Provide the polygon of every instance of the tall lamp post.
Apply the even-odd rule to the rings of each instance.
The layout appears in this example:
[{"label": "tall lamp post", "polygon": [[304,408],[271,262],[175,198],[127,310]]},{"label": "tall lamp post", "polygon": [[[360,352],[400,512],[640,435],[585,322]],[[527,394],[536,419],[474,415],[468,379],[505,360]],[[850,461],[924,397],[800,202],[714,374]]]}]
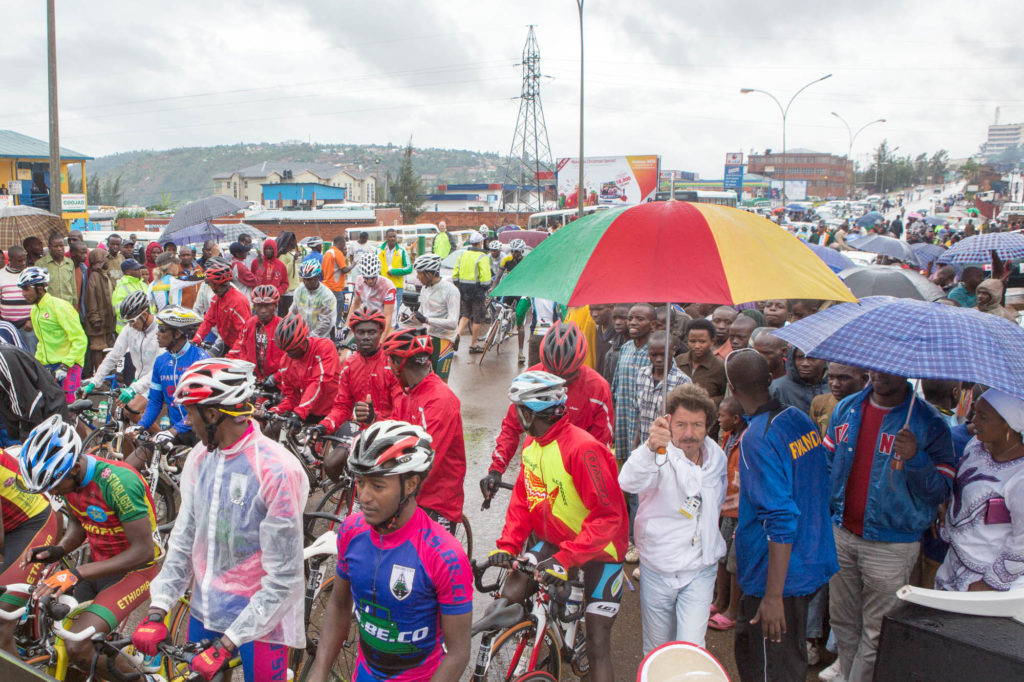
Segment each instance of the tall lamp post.
[{"label": "tall lamp post", "polygon": [[782,118],[782,154],[783,158],[782,193],[782,206],[785,207],[787,202],[786,190],[787,172],[786,133],[786,122],[789,110],[796,97],[809,87],[814,84],[829,78],[833,75],[828,74],[806,84],[798,90],[789,100],[784,108],[780,101],[771,93],[761,89],[749,88],[741,88],[740,93],[745,94],[756,92],[769,96],[776,104],[779,108]]},{"label": "tall lamp post", "polygon": [[[885,158],[882,158],[880,165],[881,170],[880,193],[884,195],[885,191],[884,186],[884,172],[885,174],[884,166]],[[901,148],[897,146],[890,150],[889,158],[893,158],[893,154]]]},{"label": "tall lamp post", "polygon": [[580,105],[579,144],[579,171],[577,195],[578,211],[578,218],[583,218],[585,194],[584,185],[584,50],[583,17],[584,0],[577,0],[579,19],[580,41]]},{"label": "tall lamp post", "polygon": [[[872,125],[878,123],[885,123],[888,119],[882,118],[870,122],[862,126],[854,133],[846,120],[836,112],[831,112],[831,115],[839,119],[845,126],[848,132],[848,152],[846,158],[848,163],[852,164],[852,147],[856,138],[863,130]],[[853,174],[853,170],[851,167],[848,174],[850,182],[848,184],[847,199],[851,198],[852,194],[852,189],[854,181]]]}]

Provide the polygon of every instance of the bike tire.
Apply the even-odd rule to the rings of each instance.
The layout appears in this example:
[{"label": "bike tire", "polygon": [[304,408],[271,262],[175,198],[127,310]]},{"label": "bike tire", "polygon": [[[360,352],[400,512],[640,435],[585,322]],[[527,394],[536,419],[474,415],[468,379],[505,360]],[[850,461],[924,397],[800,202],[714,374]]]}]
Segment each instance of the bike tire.
[{"label": "bike tire", "polygon": [[498,330],[500,326],[500,319],[495,319],[491,324],[488,331],[480,357],[479,363],[481,365],[487,353],[493,345],[498,334]]},{"label": "bike tire", "polygon": [[[528,651],[536,635],[536,625],[533,621],[525,620],[509,628],[500,634],[494,642],[491,649],[491,659],[484,679],[490,682],[507,682],[516,678],[514,671],[521,661],[523,656],[530,656]],[[549,628],[546,628],[542,642],[542,648],[537,660],[537,667],[532,671],[522,672],[546,672],[553,676],[556,680],[560,679],[562,665],[561,656],[555,637]]]},{"label": "bike tire", "polygon": [[41,654],[24,660],[23,663],[35,670],[48,675],[52,674],[53,671],[51,667],[51,657],[47,654]]},{"label": "bike tire", "polygon": [[190,603],[187,599],[183,598],[177,602],[176,607],[173,607],[170,620],[169,638],[172,643],[177,646],[182,646],[188,643],[188,626],[191,614],[190,607]]},{"label": "bike tire", "polygon": [[453,534],[455,538],[464,549],[467,557],[472,557],[473,541],[473,535],[471,526],[467,517],[464,514],[462,520],[453,527],[455,531]]},{"label": "bike tire", "polygon": [[112,453],[110,446],[113,442],[113,438],[108,442],[104,442],[110,434],[102,428],[97,428],[89,433],[82,443],[82,451],[89,454],[106,458],[122,459],[121,453]]},{"label": "bike tire", "polygon": [[[315,507],[314,511],[332,514],[341,518],[346,518],[352,509],[352,484],[344,481],[332,485],[319,501]],[[333,529],[331,521],[324,519],[312,519],[306,525],[304,532],[307,542],[312,542],[325,532]]]},{"label": "bike tire", "polygon": [[[319,588],[314,596],[309,619],[306,624],[307,650],[297,677],[299,681],[308,680],[315,659],[314,654],[320,633],[320,627],[323,621],[334,584],[334,575],[330,575]],[[353,618],[346,641],[342,643],[342,648],[331,669],[329,680],[340,682],[350,682],[354,673],[359,647],[358,629]]]},{"label": "bike tire", "polygon": [[[178,488],[166,474],[161,472],[153,495],[154,509],[156,517],[156,523],[158,527],[173,522],[176,518],[180,501]],[[163,540],[165,546],[166,542],[166,536]]]}]

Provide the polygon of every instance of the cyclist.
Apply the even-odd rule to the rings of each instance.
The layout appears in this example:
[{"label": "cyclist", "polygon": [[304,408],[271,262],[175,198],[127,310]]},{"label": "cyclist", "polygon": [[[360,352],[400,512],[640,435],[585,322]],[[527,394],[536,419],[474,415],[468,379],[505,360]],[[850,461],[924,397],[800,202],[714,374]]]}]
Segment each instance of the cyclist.
[{"label": "cyclist", "polygon": [[503,259],[501,250],[502,246],[501,241],[494,239],[487,244],[488,253],[490,260],[490,267],[492,275],[492,279],[489,288],[492,290],[498,283],[503,273],[501,268]]},{"label": "cyclist", "polygon": [[454,393],[431,369],[432,342],[423,329],[396,330],[386,338],[383,344],[383,352],[387,355],[391,371],[395,374],[403,388],[404,395],[395,407],[393,418],[420,426],[431,436],[437,465],[427,477],[418,496],[418,504],[451,533],[462,518],[464,495],[463,486],[466,470],[466,459],[461,414],[461,403]]},{"label": "cyclist", "polygon": [[[541,363],[530,367],[528,371],[545,371],[565,380],[567,395],[565,410],[568,422],[587,432],[603,445],[610,448],[613,441],[613,410],[609,384],[599,373],[584,364],[587,351],[587,341],[575,323],[556,323],[543,338],[541,346]],[[490,499],[498,489],[502,476],[519,446],[523,428],[518,418],[515,402],[509,406],[497,437],[488,474],[481,480],[480,485],[485,498]]]},{"label": "cyclist", "polygon": [[[525,334],[525,319],[530,307],[530,301],[529,297],[506,296],[502,298],[503,303],[515,309],[515,321],[517,330],[518,352],[518,364],[525,364],[526,359],[524,354]],[[499,280],[513,270],[521,262],[526,250],[526,242],[520,238],[510,240],[510,254],[502,259],[500,266]]]},{"label": "cyclist", "polygon": [[4,445],[22,441],[32,429],[48,417],[57,414],[68,417],[68,405],[64,391],[47,369],[29,352],[8,344],[0,343],[0,425],[5,426],[7,440]]},{"label": "cyclist", "polygon": [[[22,567],[19,560],[27,547],[52,545],[57,537],[58,525],[57,516],[45,496],[22,491],[17,484],[20,466],[16,458],[0,449],[0,525],[2,529],[0,536],[0,585],[9,585],[19,583],[36,584],[42,567],[37,563]],[[17,621],[0,620],[0,648],[16,656],[17,652],[13,639]],[[0,598],[0,610],[13,611],[25,605],[28,596],[5,592]]]},{"label": "cyclist", "polygon": [[143,654],[156,655],[158,643],[168,638],[164,616],[192,584],[188,640],[214,639],[213,645],[192,659],[191,668],[208,680],[227,665],[236,652],[240,655],[246,680],[287,680],[287,647],[304,647],[303,606],[302,513],[308,498],[308,480],[296,459],[277,443],[263,436],[251,418],[253,407],[250,399],[255,387],[252,363],[229,359],[203,359],[183,373],[175,393],[175,401],[185,408],[200,440],[186,459],[181,480],[182,502],[162,567],[152,584],[149,613],[131,639]]},{"label": "cyclist", "polygon": [[192,339],[192,344],[199,345],[210,331],[215,327],[220,340],[211,352],[212,355],[220,355],[234,347],[240,337],[241,331],[250,316],[250,304],[246,296],[231,283],[234,276],[231,265],[219,259],[211,259],[205,266],[205,280],[214,294],[209,309],[205,312],[200,325]]},{"label": "cyclist", "polygon": [[[157,432],[153,440],[155,444],[166,443],[191,446],[195,444],[196,437],[187,421],[185,410],[174,402],[174,391],[180,377],[187,368],[195,362],[210,357],[206,351],[188,341],[202,321],[196,313],[186,308],[172,305],[166,307],[157,313],[157,344],[166,351],[156,357],[154,362],[145,410],[138,423],[127,430],[129,434],[142,430],[151,430],[165,404],[171,428]],[[147,447],[139,447],[125,460],[139,471],[148,464],[153,451]]]},{"label": "cyclist", "polygon": [[[337,349],[329,339],[310,336],[308,326],[302,317],[293,313],[282,320],[274,333],[277,345],[285,355],[281,368],[275,377],[283,399],[270,410],[276,414],[292,416],[294,426],[318,424],[330,411],[337,394],[340,365]],[[280,430],[269,424],[265,431],[273,437]]]},{"label": "cyclist", "polygon": [[433,351],[431,355],[431,364],[434,372],[447,384],[456,348],[456,334],[460,312],[460,295],[458,289],[449,281],[442,279],[440,273],[442,262],[439,256],[432,254],[425,254],[417,258],[414,264],[414,269],[423,288],[420,295],[420,308],[411,316],[421,324],[425,324],[433,344]]},{"label": "cyclist", "polygon": [[70,303],[47,293],[50,278],[49,271],[40,267],[27,267],[20,275],[18,283],[26,300],[31,304],[30,319],[33,330],[37,338],[36,358],[50,371],[62,386],[68,403],[73,402],[80,383],[87,341],[78,313]]},{"label": "cyclist", "polygon": [[310,681],[325,682],[351,627],[353,613],[359,630],[360,644],[353,680],[458,680],[469,662],[472,609],[472,576],[467,557],[457,541],[418,507],[418,495],[434,459],[430,437],[422,428],[399,421],[380,421],[371,426],[355,441],[348,466],[355,479],[360,511],[346,518],[338,533],[337,578],[322,620],[322,631]]},{"label": "cyclist", "polygon": [[[142,477],[126,464],[82,453],[82,442],[72,426],[55,414],[33,430],[19,454],[20,482],[28,492],[63,496],[68,512],[67,527],[61,540],[54,545],[30,546],[23,554],[20,563],[23,568],[34,562],[54,563],[87,541],[91,562],[55,572],[36,585],[35,596],[40,597],[71,591],[78,602],[93,601],[67,628],[75,633],[92,626],[100,634],[112,632],[133,611],[148,599],[150,582],[157,573],[160,550],[152,538],[157,526],[152,497]],[[87,639],[80,642],[64,641],[70,658],[81,669],[88,670],[94,655],[93,643]],[[96,669],[105,672],[110,662],[101,656]],[[117,665],[126,672],[132,670],[124,662]]]},{"label": "cyclist", "polygon": [[105,381],[106,377],[112,375],[118,362],[128,354],[135,369],[135,380],[118,392],[117,399],[126,407],[130,418],[142,415],[151,381],[155,359],[161,353],[157,338],[157,321],[150,311],[149,299],[143,291],[133,291],[124,298],[119,307],[119,317],[126,321],[126,326],[118,335],[112,351],[108,353],[91,378],[85,381],[81,392],[87,396]]},{"label": "cyclist", "polygon": [[471,354],[484,352],[477,344],[486,313],[486,294],[491,281],[490,260],[483,250],[484,237],[480,232],[472,231],[468,239],[468,248],[458,257],[452,278],[460,293],[460,317],[457,333],[458,338],[469,325],[472,336],[472,343],[469,350]]},{"label": "cyclist", "polygon": [[332,292],[321,283],[321,262],[308,256],[299,264],[298,273],[303,285],[295,290],[293,301],[289,313],[300,315],[305,321],[313,336],[324,338],[330,338],[335,327],[336,300]]},{"label": "cyclist", "polygon": [[391,330],[397,294],[395,285],[386,277],[381,276],[381,259],[376,253],[365,253],[360,255],[358,262],[358,270],[359,274],[355,281],[353,302],[345,325],[351,328],[352,311],[362,306],[381,311],[387,322],[384,332],[385,337]]},{"label": "cyclist", "polygon": [[[585,618],[587,646],[593,682],[613,681],[610,632],[621,601],[622,563],[628,540],[628,522],[624,498],[618,484],[616,464],[609,448],[572,423],[566,416],[567,393],[564,379],[543,371],[528,371],[515,378],[508,393],[522,427],[528,434],[522,454],[523,465],[514,489],[502,533],[489,559],[492,564],[506,567],[522,551],[531,531],[541,540],[527,552],[537,565],[534,578],[546,583],[567,581],[570,569],[582,570],[587,605]],[[528,587],[526,575],[510,572],[501,594],[514,604],[525,599]]]},{"label": "cyclist", "polygon": [[255,365],[256,376],[259,381],[263,381],[274,374],[280,367],[283,359],[283,354],[276,344],[275,333],[281,319],[276,313],[281,294],[277,286],[266,284],[254,287],[251,295],[254,313],[246,322],[242,329],[237,342],[227,353],[225,357],[244,360]]}]

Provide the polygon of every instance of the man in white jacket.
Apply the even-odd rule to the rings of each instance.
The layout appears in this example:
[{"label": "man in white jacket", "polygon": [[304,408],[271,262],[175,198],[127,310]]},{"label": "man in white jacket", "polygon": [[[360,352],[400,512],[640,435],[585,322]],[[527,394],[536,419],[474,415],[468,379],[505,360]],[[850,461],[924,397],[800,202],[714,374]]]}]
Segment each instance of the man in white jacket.
[{"label": "man in white jacket", "polygon": [[643,639],[644,654],[664,643],[679,640],[691,642],[703,647],[719,559],[726,553],[726,544],[718,529],[720,508],[726,495],[727,458],[722,449],[706,434],[716,415],[715,404],[704,389],[693,383],[674,388],[668,395],[666,415],[658,418],[651,426],[648,439],[631,453],[618,476],[622,491],[638,494],[639,502],[634,528],[636,544],[639,550]]}]

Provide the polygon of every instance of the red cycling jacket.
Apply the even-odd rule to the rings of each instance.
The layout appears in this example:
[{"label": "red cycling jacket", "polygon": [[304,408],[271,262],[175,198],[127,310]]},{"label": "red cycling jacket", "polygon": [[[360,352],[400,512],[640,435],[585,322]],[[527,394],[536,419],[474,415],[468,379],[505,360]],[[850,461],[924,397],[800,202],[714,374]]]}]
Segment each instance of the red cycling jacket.
[{"label": "red cycling jacket", "polygon": [[291,411],[305,421],[310,415],[321,416],[329,412],[337,394],[340,365],[338,352],[332,340],[318,337],[310,337],[308,350],[303,357],[295,359],[285,354],[282,359],[281,368],[276,375],[277,385],[281,391],[284,399],[270,411],[281,414]]},{"label": "red cycling jacket", "polygon": [[370,356],[364,356],[357,352],[350,354],[342,365],[337,396],[329,413],[320,423],[326,428],[328,433],[332,433],[343,423],[351,419],[353,408],[356,402],[365,401],[367,394],[371,396],[374,413],[377,419],[391,419],[395,404],[402,395],[402,387],[388,365],[387,356],[378,348],[377,352]]},{"label": "red cycling jacket", "polygon": [[267,259],[261,249],[260,255],[253,264],[252,273],[255,277],[258,285],[271,285],[276,287],[283,297],[287,292],[289,287],[289,278],[286,265],[277,257],[277,244],[275,239],[269,238],[264,242],[263,249],[269,244],[273,249],[273,256]]},{"label": "red cycling jacket", "polygon": [[417,497],[418,505],[435,512],[453,522],[461,522],[464,497],[463,487],[466,470],[466,459],[462,425],[460,401],[448,386],[435,373],[430,373],[416,386],[406,391],[395,406],[393,418],[421,426],[432,438],[432,446],[435,451],[435,458],[432,468]]},{"label": "red cycling jacket", "polygon": [[[566,413],[571,423],[588,432],[603,445],[610,448],[613,442],[614,413],[610,388],[609,384],[601,374],[587,366],[582,365],[578,376],[567,388]],[[505,472],[520,443],[520,438],[523,432],[516,415],[514,406],[510,404],[496,440],[489,471]],[[527,371],[546,371],[542,364],[536,364]]]},{"label": "red cycling jacket", "polygon": [[198,343],[216,326],[218,334],[228,349],[234,348],[239,339],[242,330],[251,315],[250,303],[247,297],[232,285],[223,296],[214,295],[210,307],[205,314],[199,329],[193,339],[193,343]]},{"label": "red cycling jacket", "polygon": [[611,451],[585,431],[573,425],[564,416],[540,438],[527,437],[522,454],[523,465],[513,491],[504,526],[496,547],[515,555],[520,554],[531,531],[540,539],[560,547],[554,556],[564,567],[581,566],[591,561],[622,563],[628,543],[628,518],[624,498],[617,481],[617,468]]},{"label": "red cycling jacket", "polygon": [[[236,343],[225,356],[229,358],[240,359],[253,363],[256,367],[256,375],[260,382],[280,369],[285,354],[277,347],[275,340],[275,331],[282,318],[276,315],[265,325],[261,325],[258,318],[254,314],[245,324]],[[262,353],[257,349],[257,333],[265,335]]]}]

